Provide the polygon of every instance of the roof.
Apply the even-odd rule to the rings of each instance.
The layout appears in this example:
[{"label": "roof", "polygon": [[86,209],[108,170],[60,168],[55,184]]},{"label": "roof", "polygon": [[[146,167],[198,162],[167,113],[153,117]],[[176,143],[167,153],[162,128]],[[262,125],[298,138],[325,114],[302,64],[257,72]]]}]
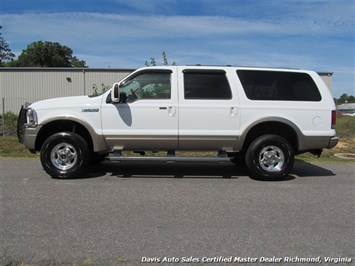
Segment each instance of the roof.
[{"label": "roof", "polygon": [[0,67],[0,71],[7,72],[17,72],[15,71],[22,72],[26,72],[30,71],[35,72],[62,72],[66,71],[77,72],[132,72],[136,69],[132,69],[126,68],[128,69],[120,68],[74,68],[66,67],[68,68],[62,67]]},{"label": "roof", "polygon": [[354,109],[355,111],[355,103],[347,103],[339,105],[337,107],[338,110],[352,110]]}]

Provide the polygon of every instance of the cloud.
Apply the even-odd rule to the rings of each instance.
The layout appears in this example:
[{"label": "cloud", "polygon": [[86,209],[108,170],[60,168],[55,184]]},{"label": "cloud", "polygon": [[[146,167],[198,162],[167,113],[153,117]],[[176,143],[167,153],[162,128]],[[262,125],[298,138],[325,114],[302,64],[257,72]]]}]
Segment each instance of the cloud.
[{"label": "cloud", "polygon": [[6,27],[8,27],[12,38],[30,37],[37,38],[50,37],[54,39],[60,37],[59,35],[82,40],[97,38],[102,38],[103,41],[119,38],[145,39],[148,38],[168,38],[172,39],[177,38],[205,37],[234,36],[248,34],[262,34],[271,36],[280,35],[287,35],[338,34],[347,31],[352,25],[352,20],[337,16],[331,20],[327,17],[320,18],[316,15],[309,18],[295,16],[286,18],[282,17],[272,21],[223,16],[148,16],[128,15],[74,12],[72,13],[47,13],[3,14],[3,20]]},{"label": "cloud", "polygon": [[[68,46],[73,49],[74,53],[86,54],[88,59],[99,53],[102,57],[111,56],[107,61],[130,54],[132,59],[134,53],[136,57],[149,58],[150,54],[160,52],[166,49],[173,50],[175,54],[190,50],[194,56],[189,58],[188,62],[201,61],[196,55],[199,49],[207,50],[209,60],[217,57],[213,55],[215,49],[219,49],[226,53],[226,48],[230,49],[233,54],[236,50],[247,51],[252,47],[257,50],[268,49],[262,44],[273,43],[270,47],[277,48],[289,41],[283,39],[297,36],[304,37],[308,40],[315,38],[324,38],[321,42],[321,46],[326,44],[332,36],[343,36],[350,24],[349,19],[336,16],[334,21],[327,18],[320,19],[318,13],[311,16],[304,14],[300,17],[294,16],[285,17],[281,15],[273,20],[242,17],[218,16],[196,16],[126,15],[106,13],[63,12],[65,13],[39,13],[3,14],[4,28],[6,32],[6,39],[16,54],[32,42],[40,40],[54,41]],[[91,66],[97,66],[100,60],[86,61]],[[238,43],[238,45],[231,46],[230,43]],[[296,45],[289,42],[289,47]]]},{"label": "cloud", "polygon": [[[314,69],[318,71],[338,71],[344,75],[354,75],[351,57],[354,52],[353,47],[354,29],[353,10],[354,4],[349,1],[273,1],[228,1],[221,0],[211,8],[210,1],[163,1],[127,1],[105,0],[111,2],[116,2],[122,9],[116,7],[117,13],[61,12],[37,12],[13,14],[2,13],[3,36],[17,55],[31,43],[38,40],[58,42],[71,48],[79,59],[85,60],[90,67],[133,68],[140,67],[151,57],[161,58],[161,51],[166,50],[170,62],[174,61],[180,64],[222,64],[269,66],[278,66]],[[176,11],[177,7],[185,11],[189,8],[188,12]],[[183,6],[188,4],[193,6]]]}]

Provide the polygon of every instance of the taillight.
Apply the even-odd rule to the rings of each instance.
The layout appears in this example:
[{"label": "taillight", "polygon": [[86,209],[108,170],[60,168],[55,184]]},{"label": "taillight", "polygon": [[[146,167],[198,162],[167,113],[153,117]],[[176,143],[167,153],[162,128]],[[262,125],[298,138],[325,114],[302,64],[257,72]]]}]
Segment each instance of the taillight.
[{"label": "taillight", "polygon": [[334,129],[336,128],[336,112],[334,109],[331,114],[331,128]]}]

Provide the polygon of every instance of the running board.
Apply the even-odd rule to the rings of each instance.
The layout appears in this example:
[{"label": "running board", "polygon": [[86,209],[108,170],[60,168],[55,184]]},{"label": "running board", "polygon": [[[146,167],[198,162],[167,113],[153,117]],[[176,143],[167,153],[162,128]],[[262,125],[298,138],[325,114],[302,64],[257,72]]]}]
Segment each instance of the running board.
[{"label": "running board", "polygon": [[182,157],[177,156],[176,157],[174,153],[168,153],[168,156],[123,156],[120,151],[115,151],[111,155],[106,157],[106,159],[113,162],[130,161],[149,161],[182,162],[218,162],[223,163],[230,162],[233,158],[228,157],[222,153],[219,153],[218,156],[201,157],[195,156],[180,156]]}]

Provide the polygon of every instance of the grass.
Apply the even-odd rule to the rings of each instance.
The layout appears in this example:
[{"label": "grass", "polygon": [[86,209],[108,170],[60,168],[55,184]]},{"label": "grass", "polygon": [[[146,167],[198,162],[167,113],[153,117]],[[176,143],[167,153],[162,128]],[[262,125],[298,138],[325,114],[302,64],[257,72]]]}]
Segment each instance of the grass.
[{"label": "grass", "polygon": [[[344,116],[340,116],[337,120],[337,134],[340,138],[338,145],[332,149],[324,149],[322,154],[320,158],[309,153],[307,153],[296,156],[296,159],[312,163],[355,163],[355,160],[337,158],[333,154],[340,153],[355,153],[355,117]],[[23,145],[19,143],[16,137],[10,136],[0,137],[0,158],[39,158],[39,154],[31,154]],[[180,153],[177,155],[184,155],[186,156],[191,154],[185,153]],[[201,153],[197,155],[201,156],[205,155],[207,154]]]},{"label": "grass", "polygon": [[5,158],[39,158],[39,154],[31,154],[28,149],[26,149],[24,145],[23,145],[18,141],[17,137],[11,136],[2,136],[4,137],[0,137],[0,157]]}]

